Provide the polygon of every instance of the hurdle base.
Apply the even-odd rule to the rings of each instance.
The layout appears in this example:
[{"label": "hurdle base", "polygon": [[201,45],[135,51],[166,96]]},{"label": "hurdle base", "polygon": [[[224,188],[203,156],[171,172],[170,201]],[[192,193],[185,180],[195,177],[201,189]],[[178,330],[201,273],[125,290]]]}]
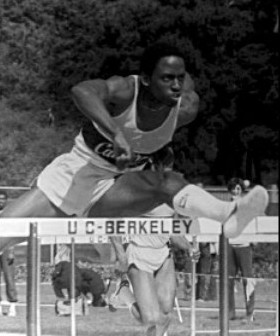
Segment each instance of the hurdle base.
[{"label": "hurdle base", "polygon": [[[71,304],[70,300],[56,300],[55,305],[55,312],[57,316],[70,316],[71,314]],[[85,296],[78,297],[75,303],[75,315],[78,316],[88,315],[88,307],[87,300]]]},{"label": "hurdle base", "polygon": [[0,303],[0,315],[6,316],[9,317],[16,317],[16,307],[14,302],[2,301]]}]

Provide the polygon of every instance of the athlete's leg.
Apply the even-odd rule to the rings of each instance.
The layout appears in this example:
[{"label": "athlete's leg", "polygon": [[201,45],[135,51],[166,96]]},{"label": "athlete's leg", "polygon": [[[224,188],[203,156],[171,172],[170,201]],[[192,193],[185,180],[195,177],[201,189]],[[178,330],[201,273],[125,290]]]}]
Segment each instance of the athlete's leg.
[{"label": "athlete's leg", "polygon": [[[92,207],[89,216],[106,216],[110,217],[123,216],[127,217],[132,216],[142,215],[155,208],[161,204],[166,203],[183,215],[190,215],[196,217],[203,217],[212,218],[218,220],[227,218],[234,207],[234,203],[221,201],[214,197],[204,190],[194,185],[189,185],[182,175],[174,172],[169,172],[163,173],[151,171],[135,172],[127,173],[118,178],[115,183]],[[181,197],[188,197],[188,207],[181,209]]]},{"label": "athlete's leg", "polygon": [[169,257],[165,262],[158,272],[156,274],[156,281],[158,300],[162,312],[166,317],[167,323],[161,326],[157,326],[157,331],[163,334],[166,332],[169,325],[171,314],[173,310],[175,300],[176,290],[176,284],[175,267],[173,257]]},{"label": "athlete's leg", "polygon": [[171,206],[182,216],[203,217],[215,220],[224,223],[224,232],[226,237],[230,238],[238,236],[249,222],[255,217],[263,214],[268,202],[268,196],[266,190],[259,186],[255,187],[247,194],[236,202],[228,202],[220,200],[201,188],[197,186],[189,184],[180,174],[172,172],[164,172],[143,171],[127,173],[118,178],[116,182],[92,208],[89,215],[92,216],[136,216],[141,215],[151,210],[161,204],[166,203]]},{"label": "athlete's leg", "polygon": [[228,282],[228,294],[229,314],[229,319],[233,321],[236,317],[235,298],[234,285],[235,287],[235,278],[237,274],[237,263],[236,259],[235,248],[230,244],[228,244],[228,258],[227,262],[228,266],[228,273],[229,277]]},{"label": "athlete's leg", "polygon": [[[64,213],[51,203],[41,190],[36,187],[29,191],[24,194],[20,197],[6,206],[0,216],[2,218],[7,218],[42,217],[61,217],[66,216]],[[9,237],[0,237],[0,251],[9,247],[20,243],[26,240],[26,238],[20,237],[11,238]]]},{"label": "athlete's leg", "polygon": [[134,266],[131,266],[128,271],[129,277],[131,281],[136,302],[138,307],[142,323],[148,326],[156,326],[155,331],[155,336],[162,336],[168,326],[169,322],[169,316],[162,311],[158,297],[158,291],[156,282],[153,274],[139,269]]},{"label": "athlete's leg", "polygon": [[127,258],[126,253],[123,246],[122,237],[120,236],[112,236],[111,238],[110,236],[111,246],[111,260],[113,260],[116,262],[118,262],[118,271],[122,274],[127,272]]},{"label": "athlete's leg", "polygon": [[10,251],[6,250],[7,251],[4,251],[1,257],[3,272],[4,277],[6,286],[6,295],[9,302],[17,302],[17,291],[15,281],[15,262],[13,257],[12,261],[9,256],[10,256]]},{"label": "athlete's leg", "polygon": [[[235,237],[239,235],[247,224],[256,216],[264,211],[267,205],[268,198],[267,193],[262,187],[256,187],[244,197],[239,200],[238,203],[221,201],[201,188],[190,184],[184,179],[182,175],[174,172],[165,172],[161,173],[152,171],[135,172],[127,173],[119,177],[114,184],[93,206],[89,212],[90,217],[118,217],[140,216],[150,211],[165,202],[176,210],[181,216],[203,217],[215,220],[224,223],[224,232],[226,237]],[[117,256],[121,263],[121,268],[125,268],[125,262],[121,262],[123,253],[116,252]]]},{"label": "athlete's leg", "polygon": [[60,217],[67,216],[63,212],[50,202],[44,193],[43,193],[39,188],[35,187],[25,193],[17,199],[6,206],[0,216],[4,218],[10,217],[17,218],[23,217],[21,218],[27,217],[25,218],[32,217]]},{"label": "athlete's leg", "polygon": [[[162,203],[164,203],[162,199],[160,187],[161,183],[161,175],[154,172],[148,171],[141,171],[143,172],[128,173],[118,178],[114,184],[93,206],[89,212],[88,217],[119,217],[140,216],[155,208]],[[123,273],[127,271],[127,260],[121,241],[118,237],[111,237],[111,240],[115,255],[119,263],[118,266],[119,271]]]},{"label": "athlete's leg", "polygon": [[166,197],[161,190],[161,186],[162,180],[160,174],[150,171],[142,171],[140,172],[135,172],[127,173],[119,177],[114,184],[92,207],[89,213],[89,217],[93,217],[97,216],[102,217],[104,216],[109,217],[121,217],[140,216],[153,209],[163,203]]},{"label": "athlete's leg", "polygon": [[203,217],[215,220],[223,224],[224,228],[224,233],[227,238],[234,238],[240,235],[249,222],[253,219],[258,216],[264,215],[268,202],[268,195],[266,190],[260,186],[256,186],[243,197],[238,199],[237,201],[229,202],[221,201],[214,197],[204,190],[194,185],[188,185],[180,191],[173,199],[173,205],[175,210],[181,215],[188,215],[196,217]]},{"label": "athlete's leg", "polygon": [[244,246],[235,248],[239,267],[240,267],[242,278],[244,294],[246,309],[246,314],[249,319],[253,319],[255,300],[255,280],[253,274],[253,251],[251,246]]}]

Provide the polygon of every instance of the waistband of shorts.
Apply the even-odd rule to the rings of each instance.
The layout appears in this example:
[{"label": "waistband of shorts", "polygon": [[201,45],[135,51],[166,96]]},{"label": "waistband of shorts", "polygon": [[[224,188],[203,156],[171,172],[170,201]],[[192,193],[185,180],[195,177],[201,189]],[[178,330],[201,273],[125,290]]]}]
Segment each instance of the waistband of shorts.
[{"label": "waistband of shorts", "polygon": [[129,244],[133,245],[140,248],[154,249],[159,250],[165,247],[168,247],[170,250],[170,246],[169,242],[167,242],[160,247],[146,246],[140,245],[133,241],[130,241]]}]

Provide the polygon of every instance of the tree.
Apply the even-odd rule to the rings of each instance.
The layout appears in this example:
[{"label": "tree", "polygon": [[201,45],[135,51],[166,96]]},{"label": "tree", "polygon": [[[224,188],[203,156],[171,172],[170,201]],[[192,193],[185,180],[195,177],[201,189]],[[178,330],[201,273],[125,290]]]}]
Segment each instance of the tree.
[{"label": "tree", "polygon": [[[277,34],[271,29],[272,15],[275,11],[276,0],[263,1],[253,0],[241,5],[229,6],[225,0],[176,0],[110,0],[41,0],[3,0],[3,23],[0,29],[3,37],[1,42],[0,85],[6,103],[13,112],[28,116],[35,116],[39,124],[43,122],[47,110],[51,109],[56,118],[56,125],[63,134],[69,125],[76,131],[84,120],[71,100],[70,89],[77,82],[96,77],[108,77],[116,74],[125,75],[138,72],[139,57],[146,46],[158,40],[174,42],[184,51],[187,68],[196,83],[196,89],[201,98],[199,117],[193,124],[180,130],[175,139],[176,168],[192,179],[198,177],[213,183],[220,183],[216,177],[220,174],[222,183],[234,172],[246,176],[244,157],[253,154],[249,147],[254,143],[261,143],[260,147],[267,146],[272,149],[268,155],[267,151],[259,152],[261,175],[277,165],[276,151],[278,144],[277,121],[279,121],[278,104],[279,95]],[[249,129],[253,139],[249,143],[240,140],[240,135]],[[265,136],[260,136],[260,125],[265,127]],[[233,170],[228,165],[234,161]],[[15,156],[12,163],[20,159]]]}]

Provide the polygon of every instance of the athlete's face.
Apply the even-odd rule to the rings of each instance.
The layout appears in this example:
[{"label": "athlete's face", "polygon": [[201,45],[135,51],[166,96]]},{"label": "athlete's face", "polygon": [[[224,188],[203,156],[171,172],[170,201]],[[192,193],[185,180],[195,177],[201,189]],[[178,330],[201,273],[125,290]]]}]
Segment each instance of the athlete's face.
[{"label": "athlete's face", "polygon": [[237,198],[241,196],[242,194],[242,188],[238,183],[232,190],[231,188],[231,193],[234,198]]},{"label": "athlete's face", "polygon": [[185,75],[185,64],[183,59],[177,56],[167,56],[162,58],[161,58],[157,64],[151,77],[149,77],[148,82],[149,88],[153,96],[159,101],[167,105],[172,106],[176,105],[178,100],[182,93],[183,86]]}]

